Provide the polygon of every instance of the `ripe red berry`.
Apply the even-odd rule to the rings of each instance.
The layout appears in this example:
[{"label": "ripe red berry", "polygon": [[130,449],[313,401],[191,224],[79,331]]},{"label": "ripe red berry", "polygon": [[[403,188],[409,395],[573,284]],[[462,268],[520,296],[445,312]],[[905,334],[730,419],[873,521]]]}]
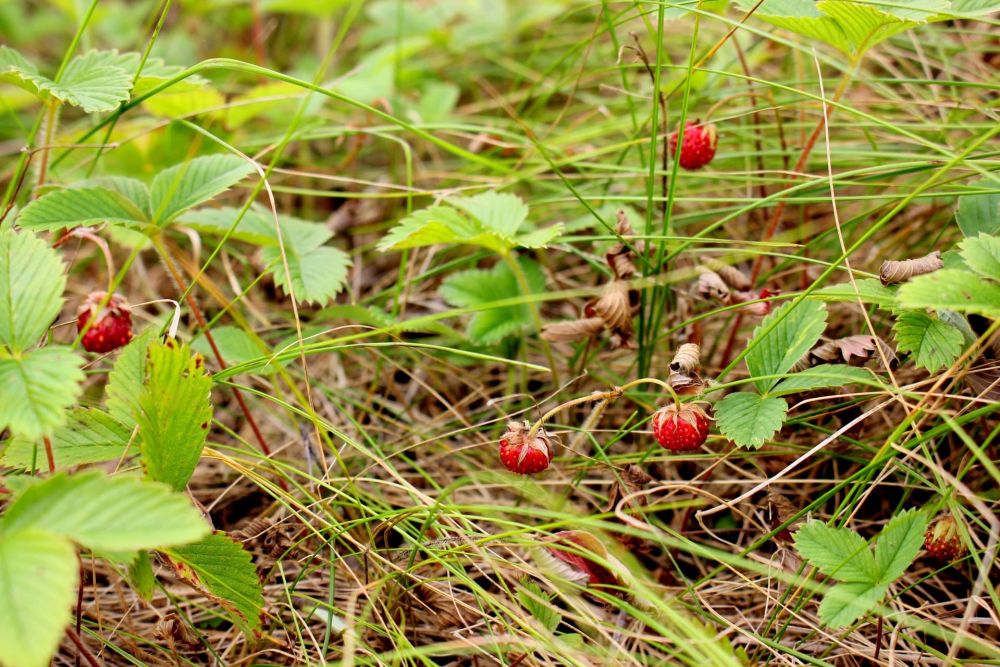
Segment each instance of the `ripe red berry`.
[{"label": "ripe red berry", "polygon": [[508,429],[499,441],[499,451],[501,462],[508,470],[520,474],[533,474],[545,470],[549,465],[553,456],[553,449],[552,440],[543,429],[539,429],[532,437],[528,437],[530,426],[527,422],[523,423],[510,422]]},{"label": "ripe red berry", "polygon": [[679,407],[671,404],[659,409],[653,416],[651,422],[654,435],[658,443],[664,448],[674,452],[685,452],[697,450],[706,441],[709,430],[709,418],[702,409],[694,405],[684,405]]},{"label": "ripe red berry", "polygon": [[[685,122],[684,134],[678,157],[681,167],[688,170],[697,170],[710,163],[715,156],[718,140],[717,128],[714,124],[701,124],[699,120]],[[679,129],[669,135],[670,152],[674,157],[678,155],[677,148]]]},{"label": "ripe red berry", "polygon": [[77,313],[77,332],[83,331],[89,321],[93,320],[80,342],[85,350],[97,353],[108,353],[128,343],[132,337],[132,320],[128,303],[121,295],[113,294],[105,307],[97,312],[101,304],[106,298],[106,292],[94,292],[79,306]]},{"label": "ripe red berry", "polygon": [[928,556],[942,563],[949,563],[965,555],[967,550],[965,543],[963,542],[954,517],[949,514],[943,516],[932,523],[926,531],[924,546]]}]

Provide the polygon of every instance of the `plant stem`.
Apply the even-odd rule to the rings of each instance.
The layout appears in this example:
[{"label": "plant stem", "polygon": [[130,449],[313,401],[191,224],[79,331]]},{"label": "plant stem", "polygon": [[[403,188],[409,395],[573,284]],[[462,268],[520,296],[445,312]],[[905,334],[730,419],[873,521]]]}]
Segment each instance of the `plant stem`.
[{"label": "plant stem", "polygon": [[50,474],[55,472],[55,464],[51,440],[47,435],[43,438],[44,446],[49,470]]},{"label": "plant stem", "polygon": [[531,438],[539,431],[547,420],[556,414],[569,408],[583,403],[597,401],[612,401],[620,397],[630,388],[647,383],[655,384],[667,390],[675,402],[679,406],[680,400],[673,388],[668,383],[657,378],[640,378],[603,392],[595,392],[589,395],[572,399],[553,408],[541,416],[528,431],[527,437]]}]

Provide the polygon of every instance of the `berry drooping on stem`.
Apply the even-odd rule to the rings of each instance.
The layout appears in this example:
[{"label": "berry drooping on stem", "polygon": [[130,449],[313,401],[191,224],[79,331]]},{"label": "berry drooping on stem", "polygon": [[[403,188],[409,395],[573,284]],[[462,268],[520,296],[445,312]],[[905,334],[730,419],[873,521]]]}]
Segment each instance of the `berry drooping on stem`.
[{"label": "berry drooping on stem", "polygon": [[530,426],[527,422],[523,423],[511,422],[499,442],[499,453],[502,464],[509,470],[518,474],[533,474],[545,470],[549,465],[554,454],[554,450],[551,437],[542,429],[538,429],[536,433],[530,435]]},{"label": "berry drooping on stem", "polygon": [[123,297],[114,293],[102,309],[101,304],[107,299],[107,292],[92,292],[79,307],[77,313],[77,332],[86,331],[80,342],[85,350],[96,353],[107,353],[126,345],[132,338],[132,320],[129,305]]},{"label": "berry drooping on stem", "polygon": [[718,140],[717,128],[713,123],[702,124],[699,120],[686,122],[679,154],[677,149],[679,129],[669,135],[669,145],[670,153],[678,159],[681,166],[687,170],[697,170],[709,164],[715,156]]},{"label": "berry drooping on stem", "polygon": [[966,545],[962,540],[956,521],[953,516],[947,514],[934,521],[928,528],[925,534],[924,547],[931,558],[942,563],[949,563],[965,555],[967,551]]},{"label": "berry drooping on stem", "polygon": [[676,453],[693,451],[698,449],[705,443],[709,430],[709,418],[702,408],[695,405],[682,405],[670,404],[658,410],[653,416],[651,422],[654,435],[658,443],[664,448]]}]

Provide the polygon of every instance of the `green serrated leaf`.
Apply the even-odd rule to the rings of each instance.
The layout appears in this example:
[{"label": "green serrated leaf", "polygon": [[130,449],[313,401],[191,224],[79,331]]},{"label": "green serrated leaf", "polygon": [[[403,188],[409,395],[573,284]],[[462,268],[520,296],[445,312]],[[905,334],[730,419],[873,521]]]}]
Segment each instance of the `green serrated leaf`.
[{"label": "green serrated leaf", "polygon": [[549,632],[553,632],[562,620],[562,616],[550,601],[552,596],[544,592],[538,584],[529,580],[524,580],[517,593],[518,602]]},{"label": "green serrated leaf", "polygon": [[46,667],[56,652],[65,627],[71,621],[71,607],[76,594],[79,572],[75,548],[65,539],[40,529],[27,529],[18,531],[0,531],[0,664],[12,667]]},{"label": "green serrated leaf", "polygon": [[[119,460],[126,453],[133,430],[121,424],[102,410],[95,408],[77,408],[69,411],[66,424],[56,429],[51,437],[53,456],[57,470],[83,464]],[[46,457],[42,444],[37,441],[24,438],[12,438],[0,461],[4,466],[29,471],[47,469]]]},{"label": "green serrated leaf", "polygon": [[209,200],[227,190],[254,171],[253,165],[243,158],[228,154],[214,154],[193,159],[162,171],[153,180],[151,190],[153,222],[160,226],[166,225],[183,212]]},{"label": "green serrated leaf", "polygon": [[482,226],[496,234],[500,238],[513,241],[521,227],[527,219],[529,211],[527,204],[519,197],[513,194],[489,191],[469,197],[457,197],[449,199],[449,203],[466,212],[478,221]]},{"label": "green serrated leaf", "polygon": [[828,285],[813,292],[810,297],[821,301],[840,302],[856,302],[860,299],[864,303],[873,304],[883,308],[890,308],[896,305],[896,294],[894,289],[882,285],[878,279],[863,279],[855,281],[857,289],[850,283],[844,283]]},{"label": "green serrated leaf", "polygon": [[811,564],[824,574],[842,581],[874,583],[878,578],[880,570],[866,540],[853,530],[841,527],[831,527],[820,521],[813,520],[803,524],[796,532],[794,537],[797,550]]},{"label": "green serrated leaf", "polygon": [[[808,300],[800,303],[788,302],[767,316],[754,331],[745,359],[749,371],[754,378],[783,375],[816,344],[825,329],[827,313],[825,305],[821,302]],[[754,379],[759,392],[765,393],[779,382],[780,378]]]},{"label": "green serrated leaf", "polygon": [[342,290],[346,283],[348,269],[351,264],[350,257],[340,249],[330,246],[323,246],[303,250],[293,245],[286,245],[287,271],[280,249],[274,246],[264,248],[262,255],[267,267],[268,272],[272,274],[276,285],[288,294],[294,293],[296,301],[300,303],[314,302],[320,305],[325,305]]},{"label": "green serrated leaf", "polygon": [[819,608],[820,621],[828,627],[835,628],[846,627],[860,618],[874,607],[885,595],[887,591],[887,587],[883,585],[876,585],[865,582],[846,582],[835,585],[828,591]]},{"label": "green serrated leaf", "polygon": [[145,381],[138,397],[138,410],[133,415],[139,427],[140,453],[147,476],[153,480],[164,482],[177,490],[184,489],[200,458],[210,426],[212,415],[210,396],[212,382],[205,370],[203,358],[175,341],[164,343],[154,342],[149,345]]},{"label": "green serrated leaf", "polygon": [[[1000,231],[1000,192],[985,192],[981,194],[972,194],[960,196],[956,216],[958,224],[964,236],[973,237],[981,233],[994,234]],[[971,184],[986,189],[995,190],[996,186],[984,179],[983,179]]]},{"label": "green serrated leaf", "polygon": [[977,236],[964,239],[960,244],[960,254],[966,265],[971,269],[986,278],[1000,281],[1000,238],[981,233]]},{"label": "green serrated leaf", "polygon": [[[440,292],[445,301],[454,307],[482,308],[471,317],[468,327],[468,335],[474,341],[484,344],[495,344],[507,337],[528,330],[534,326],[529,304],[506,305],[490,307],[490,303],[526,296],[521,289],[515,275],[506,263],[499,263],[491,269],[463,271],[448,277],[441,285]],[[526,258],[518,258],[532,294],[543,292],[545,285],[544,274],[536,263]]]},{"label": "green serrated leaf", "polygon": [[42,91],[62,101],[79,107],[88,113],[113,111],[123,102],[128,100],[134,74],[120,66],[119,55],[116,51],[100,51],[92,50],[71,60],[58,82],[38,86]]},{"label": "green serrated leaf", "polygon": [[941,319],[935,318],[923,311],[905,311],[899,315],[893,327],[898,351],[911,353],[915,364],[933,373],[942,367],[950,365],[960,355],[963,344],[963,336],[961,331]]},{"label": "green serrated leaf", "polygon": [[929,275],[919,276],[903,284],[898,293],[900,304],[907,308],[918,309],[950,309],[958,312],[979,314],[989,317],[1000,317],[1000,285],[984,280],[973,272],[956,269],[941,269]]},{"label": "green serrated leaf", "polygon": [[850,366],[843,364],[821,364],[790,375],[783,379],[768,393],[772,396],[781,396],[793,393],[832,387],[838,387],[852,383],[859,383],[870,384],[873,380],[873,375],[865,369]]},{"label": "green serrated leaf", "polygon": [[152,563],[149,551],[143,550],[137,553],[135,557],[129,565],[128,572],[128,581],[133,590],[144,600],[150,601],[155,588],[155,576],[152,567]]},{"label": "green serrated leaf", "polygon": [[147,214],[134,203],[121,194],[102,187],[86,187],[58,190],[47,194],[29,203],[21,212],[18,218],[18,224],[22,227],[35,230],[50,231],[81,226],[91,226],[108,223],[140,228],[148,223]]},{"label": "green serrated leaf", "polygon": [[7,533],[30,529],[42,529],[62,536],[94,551],[125,551],[172,546],[198,540],[209,532],[208,526],[186,497],[161,484],[142,481],[135,477],[121,476],[109,477],[95,470],[71,475],[59,473],[28,487],[16,497],[0,523],[0,531]]},{"label": "green serrated leaf", "polygon": [[875,546],[875,559],[879,573],[877,579],[880,584],[889,585],[902,576],[918,554],[923,545],[928,523],[927,515],[922,511],[911,509],[895,515],[885,526],[878,536]]},{"label": "green serrated leaf", "polygon": [[3,297],[0,301],[0,346],[5,346],[14,352],[20,352],[36,344],[58,315],[63,305],[62,294],[66,283],[65,268],[57,253],[44,242],[33,234],[25,232],[17,233],[10,230],[0,230],[0,293]]},{"label": "green serrated leaf", "polygon": [[108,377],[108,382],[105,388],[106,404],[109,413],[117,422],[130,429],[135,425],[135,415],[139,409],[138,398],[145,382],[147,354],[149,346],[157,337],[153,329],[147,329],[133,339],[120,351]]},{"label": "green serrated leaf", "polygon": [[51,434],[65,422],[68,408],[74,404],[80,392],[84,375],[81,369],[84,360],[64,346],[51,345],[13,356],[6,356],[0,351],[0,429],[8,428],[15,437],[34,441]]},{"label": "green serrated leaf", "polygon": [[169,549],[166,554],[172,565],[180,576],[198,588],[207,592],[227,610],[244,630],[254,630],[260,627],[264,601],[260,581],[250,555],[241,545],[221,534],[213,534],[196,543]]},{"label": "green serrated leaf", "polygon": [[716,405],[715,412],[719,431],[739,446],[758,448],[779,430],[783,424],[788,408],[787,402],[783,398],[773,397],[765,397],[747,392],[736,392],[725,397]]}]

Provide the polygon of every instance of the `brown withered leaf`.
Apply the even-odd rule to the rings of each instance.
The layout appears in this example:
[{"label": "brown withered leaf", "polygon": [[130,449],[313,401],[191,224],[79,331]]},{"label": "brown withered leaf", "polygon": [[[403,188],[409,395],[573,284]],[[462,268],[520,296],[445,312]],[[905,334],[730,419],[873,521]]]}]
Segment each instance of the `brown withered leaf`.
[{"label": "brown withered leaf", "polygon": [[[639,466],[634,464],[629,464],[621,474],[621,479],[613,484],[609,494],[609,499],[604,511],[613,512],[622,498],[640,491],[654,479]],[[647,497],[639,496],[632,501],[633,506],[644,506],[647,502]]]},{"label": "brown withered leaf", "polygon": [[559,575],[571,581],[594,587],[621,586],[619,579],[608,566],[625,568],[607,550],[599,539],[586,531],[578,530],[569,530],[556,533],[547,540],[544,553],[551,558],[546,562]]},{"label": "brown withered leaf", "polygon": [[[643,253],[645,249],[645,241],[637,240],[631,243],[632,248],[620,241],[616,242],[605,254],[606,261],[616,278],[620,280],[629,278],[635,275],[637,271],[635,261],[637,257],[636,253]],[[634,232],[624,210],[619,209],[617,213],[616,234],[621,237],[630,237]]]},{"label": "brown withered leaf", "polygon": [[699,266],[697,270],[699,275],[696,285],[697,293],[704,298],[717,301],[728,304],[730,299],[730,289],[724,280],[716,273],[704,267]]},{"label": "brown withered leaf", "polygon": [[[796,514],[796,509],[789,499],[781,494],[773,490],[768,490],[769,516],[770,528],[773,530],[787,521]],[[793,526],[789,526],[775,535],[775,540],[791,543],[793,540],[790,530]]]},{"label": "brown withered leaf", "polygon": [[965,375],[965,381],[980,397],[994,401],[1000,401],[1000,364],[993,362],[988,365],[975,368]]},{"label": "brown withered leaf", "polygon": [[705,386],[705,382],[695,371],[689,373],[671,372],[668,382],[673,390],[679,395],[687,396],[700,394],[703,390]]},{"label": "brown withered leaf", "polygon": [[582,340],[599,334],[605,327],[605,321],[600,317],[591,317],[545,324],[541,332],[542,339],[552,342],[572,342]]},{"label": "brown withered leaf", "polygon": [[765,288],[758,291],[754,290],[742,291],[735,291],[730,294],[730,303],[747,303],[740,310],[754,316],[763,317],[767,315],[771,312],[773,305],[771,301],[758,301],[779,294]]},{"label": "brown withered leaf", "polygon": [[584,308],[584,315],[588,317],[595,316],[602,318],[611,330],[632,330],[632,324],[635,308],[638,304],[638,293],[633,290],[628,282],[623,280],[614,280],[607,285],[599,298],[587,303]]},{"label": "brown withered leaf", "polygon": [[750,278],[740,270],[733,266],[725,263],[717,259],[708,259],[705,263],[706,268],[717,274],[726,285],[734,290],[741,291],[748,291],[753,287]]},{"label": "brown withered leaf", "polygon": [[[895,352],[889,344],[877,337],[869,335],[855,335],[836,339],[820,339],[824,341],[811,350],[808,355],[812,364],[821,363],[837,363],[841,361],[853,365],[861,365],[872,358],[880,360],[883,353],[892,368],[894,368],[898,360]],[[882,354],[877,352],[881,347]]]},{"label": "brown withered leaf", "polygon": [[935,251],[923,257],[899,261],[891,260],[884,261],[880,268],[880,279],[883,285],[890,285],[906,281],[916,276],[931,273],[944,267],[940,251]]},{"label": "brown withered leaf", "polygon": [[670,371],[686,375],[698,370],[700,366],[700,348],[697,344],[691,343],[685,343],[680,346],[669,365]]}]

